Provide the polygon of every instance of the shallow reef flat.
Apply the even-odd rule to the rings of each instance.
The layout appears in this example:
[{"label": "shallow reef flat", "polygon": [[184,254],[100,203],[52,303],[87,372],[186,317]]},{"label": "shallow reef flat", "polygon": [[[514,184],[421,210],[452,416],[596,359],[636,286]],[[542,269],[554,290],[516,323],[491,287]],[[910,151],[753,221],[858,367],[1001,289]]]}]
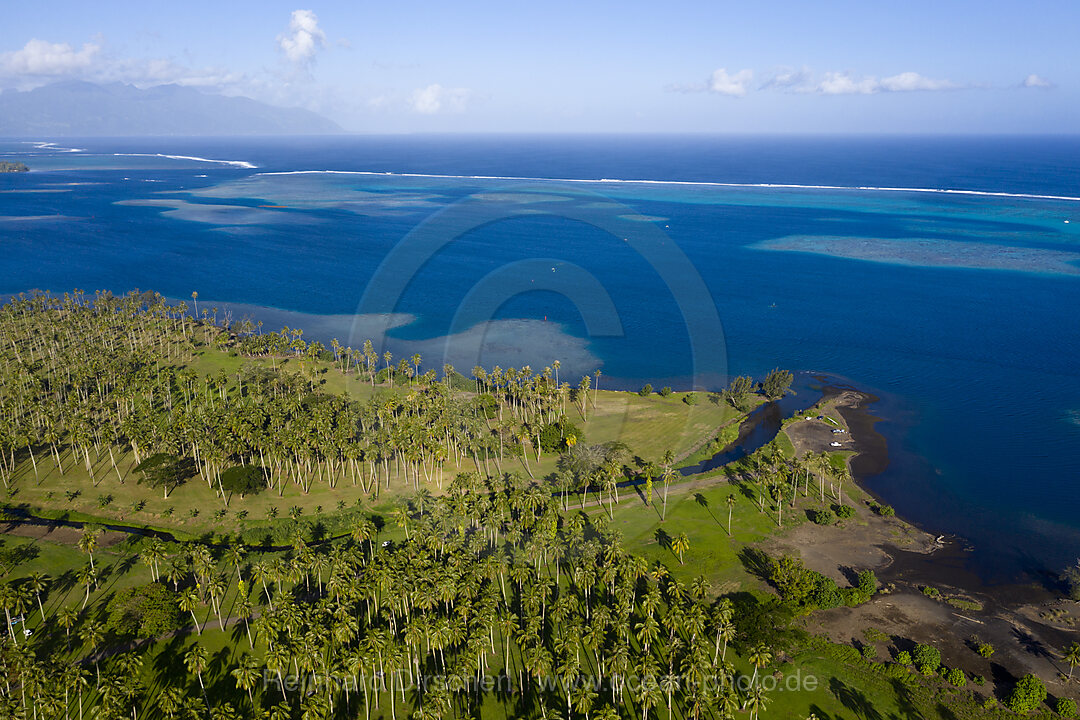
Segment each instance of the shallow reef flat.
[{"label": "shallow reef flat", "polygon": [[759,242],[749,246],[758,250],[805,253],[888,264],[924,267],[942,267],[991,270],[1002,270],[1062,275],[1080,275],[1080,253],[1032,247],[1023,247],[964,241],[927,238],[885,238],[793,235]]}]

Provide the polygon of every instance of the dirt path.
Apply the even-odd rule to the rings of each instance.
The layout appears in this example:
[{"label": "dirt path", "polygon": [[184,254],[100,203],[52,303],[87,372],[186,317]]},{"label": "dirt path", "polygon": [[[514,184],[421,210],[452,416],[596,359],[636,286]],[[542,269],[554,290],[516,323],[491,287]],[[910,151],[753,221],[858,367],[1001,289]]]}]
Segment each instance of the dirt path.
[{"label": "dirt path", "polygon": [[[82,531],[74,528],[51,524],[19,522],[6,522],[0,529],[0,534],[28,538],[73,546],[77,544],[82,535]],[[115,531],[103,531],[98,537],[98,548],[106,548],[116,545],[127,538],[129,534]]]}]

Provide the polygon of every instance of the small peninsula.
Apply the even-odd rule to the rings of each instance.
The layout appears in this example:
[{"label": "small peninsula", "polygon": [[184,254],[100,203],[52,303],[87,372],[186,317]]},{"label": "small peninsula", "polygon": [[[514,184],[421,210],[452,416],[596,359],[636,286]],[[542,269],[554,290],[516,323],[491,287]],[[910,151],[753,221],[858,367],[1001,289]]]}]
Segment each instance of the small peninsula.
[{"label": "small peninsula", "polygon": [[21,162],[14,162],[0,161],[0,173],[7,173],[28,172],[30,168]]}]

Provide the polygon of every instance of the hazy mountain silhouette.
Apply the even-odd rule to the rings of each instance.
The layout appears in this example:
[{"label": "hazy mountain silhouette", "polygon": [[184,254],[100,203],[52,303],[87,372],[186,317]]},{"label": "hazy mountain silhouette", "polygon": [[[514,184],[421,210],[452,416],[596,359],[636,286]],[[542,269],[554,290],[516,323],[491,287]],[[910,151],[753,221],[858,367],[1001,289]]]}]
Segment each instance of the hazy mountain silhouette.
[{"label": "hazy mountain silhouette", "polygon": [[344,132],[336,123],[308,110],[276,107],[247,98],[208,94],[192,88],[175,85],[164,85],[143,89],[120,83],[100,85],[81,81],[66,81],[23,92],[7,91],[0,94],[0,136],[107,136],[162,135],[328,134]]}]

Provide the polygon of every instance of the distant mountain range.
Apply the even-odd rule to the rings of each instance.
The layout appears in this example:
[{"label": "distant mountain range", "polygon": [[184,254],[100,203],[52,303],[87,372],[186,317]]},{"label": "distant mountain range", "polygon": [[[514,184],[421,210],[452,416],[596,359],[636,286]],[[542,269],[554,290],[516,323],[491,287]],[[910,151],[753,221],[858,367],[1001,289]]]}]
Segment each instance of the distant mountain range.
[{"label": "distant mountain range", "polygon": [[334,122],[308,110],[276,107],[247,98],[208,94],[192,88],[175,85],[164,85],[143,89],[120,83],[100,84],[78,81],[65,81],[24,92],[10,91],[0,93],[0,136],[71,136],[332,134],[344,131]]}]

